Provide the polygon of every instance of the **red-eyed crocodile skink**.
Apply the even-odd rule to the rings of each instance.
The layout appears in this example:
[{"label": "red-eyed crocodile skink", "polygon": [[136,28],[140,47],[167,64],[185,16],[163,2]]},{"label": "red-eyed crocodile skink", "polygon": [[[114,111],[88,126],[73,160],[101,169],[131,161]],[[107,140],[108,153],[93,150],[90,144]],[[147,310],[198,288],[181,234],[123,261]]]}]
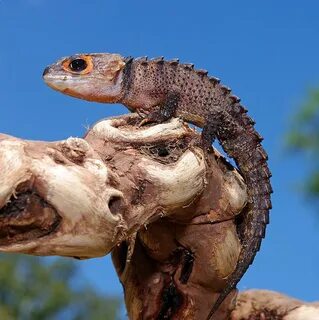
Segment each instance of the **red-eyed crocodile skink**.
[{"label": "red-eyed crocodile skink", "polygon": [[162,122],[172,117],[177,116],[203,129],[202,134],[203,146],[210,146],[216,137],[225,152],[234,159],[248,187],[248,208],[238,223],[238,230],[241,240],[242,248],[235,271],[229,276],[226,286],[215,303],[207,319],[211,319],[214,313],[232,289],[234,289],[259,250],[262,239],[265,234],[265,228],[269,221],[269,211],[271,207],[270,196],[272,192],[270,181],[271,174],[267,164],[267,155],[261,144],[262,138],[254,128],[254,121],[247,115],[247,111],[240,103],[240,99],[232,94],[230,89],[222,85],[217,78],[208,76],[206,70],[195,70],[192,64],[182,64],[177,60],[165,61],[162,57],[149,60],[145,58],[125,58],[117,54],[102,53],[98,54],[78,54],[60,60],[45,69],[43,75],[45,82],[51,87],[68,95],[87,100],[105,103],[121,103],[129,109],[145,116],[147,121]]}]

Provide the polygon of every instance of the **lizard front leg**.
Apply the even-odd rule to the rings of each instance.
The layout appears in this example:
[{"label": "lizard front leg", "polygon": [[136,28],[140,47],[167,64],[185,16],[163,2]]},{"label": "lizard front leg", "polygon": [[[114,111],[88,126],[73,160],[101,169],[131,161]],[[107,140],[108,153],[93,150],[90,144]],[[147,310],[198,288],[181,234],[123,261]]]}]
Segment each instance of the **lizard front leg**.
[{"label": "lizard front leg", "polygon": [[178,94],[174,93],[169,93],[166,97],[164,101],[157,105],[152,107],[151,112],[147,113],[146,117],[143,119],[139,125],[140,126],[150,123],[162,123],[170,119],[175,116],[176,116],[176,111],[178,106],[179,98]]}]

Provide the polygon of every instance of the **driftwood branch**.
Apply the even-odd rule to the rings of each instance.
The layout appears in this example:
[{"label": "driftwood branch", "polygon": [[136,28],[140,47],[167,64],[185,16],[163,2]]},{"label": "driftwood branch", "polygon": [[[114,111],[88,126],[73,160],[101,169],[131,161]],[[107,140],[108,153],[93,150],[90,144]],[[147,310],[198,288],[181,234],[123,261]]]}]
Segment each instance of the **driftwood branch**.
[{"label": "driftwood branch", "polygon": [[234,311],[232,312],[230,320],[319,320],[319,302],[313,303],[307,303],[287,296],[273,291],[263,290],[250,290],[239,293]]},{"label": "driftwood branch", "polygon": [[[245,210],[247,196],[244,181],[238,172],[214,149],[205,155],[200,147],[198,134],[178,119],[173,119],[167,123],[145,127],[136,126],[140,120],[135,114],[102,121],[93,126],[83,139],[73,138],[53,143],[28,141],[0,134],[0,252],[19,252],[37,255],[55,255],[75,257],[83,259],[102,256],[111,252],[114,264],[125,291],[125,300],[130,319],[205,319],[212,305],[225,285],[227,278],[235,268],[241,247],[236,224]],[[264,300],[248,293],[241,294],[234,311],[237,293],[235,289],[224,302],[216,314],[216,319],[271,319],[267,314]],[[274,294],[274,310],[278,311],[281,307]]]}]

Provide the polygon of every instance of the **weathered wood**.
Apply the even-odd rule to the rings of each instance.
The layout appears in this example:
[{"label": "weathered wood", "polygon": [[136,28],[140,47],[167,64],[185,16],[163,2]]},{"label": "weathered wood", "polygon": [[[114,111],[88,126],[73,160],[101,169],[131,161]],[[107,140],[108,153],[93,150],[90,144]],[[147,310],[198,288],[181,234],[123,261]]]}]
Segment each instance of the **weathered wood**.
[{"label": "weathered wood", "polygon": [[[240,241],[236,231],[235,216],[240,213],[246,202],[246,188],[240,175],[215,151],[206,156],[198,145],[198,134],[178,119],[173,119],[167,123],[138,128],[139,119],[135,114],[99,122],[90,129],[84,139],[72,138],[54,143],[27,141],[4,135],[0,135],[0,225],[0,250],[4,252],[20,252],[39,255],[57,255],[87,258],[105,255],[112,250],[114,263],[125,290],[125,297],[130,319],[177,319],[181,317],[204,318],[228,277],[235,268],[240,250]],[[237,293],[233,292],[220,310],[220,317],[224,318],[230,309],[229,304]]]}]

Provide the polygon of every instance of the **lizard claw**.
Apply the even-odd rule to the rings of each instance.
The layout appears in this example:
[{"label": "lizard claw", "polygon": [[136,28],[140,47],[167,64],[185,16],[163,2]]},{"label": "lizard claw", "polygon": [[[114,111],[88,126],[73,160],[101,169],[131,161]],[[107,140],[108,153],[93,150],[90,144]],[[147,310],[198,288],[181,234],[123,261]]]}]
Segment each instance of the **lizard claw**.
[{"label": "lizard claw", "polygon": [[144,119],[140,121],[138,125],[137,125],[139,128],[145,125],[153,122],[152,119],[148,118],[144,118]]}]

